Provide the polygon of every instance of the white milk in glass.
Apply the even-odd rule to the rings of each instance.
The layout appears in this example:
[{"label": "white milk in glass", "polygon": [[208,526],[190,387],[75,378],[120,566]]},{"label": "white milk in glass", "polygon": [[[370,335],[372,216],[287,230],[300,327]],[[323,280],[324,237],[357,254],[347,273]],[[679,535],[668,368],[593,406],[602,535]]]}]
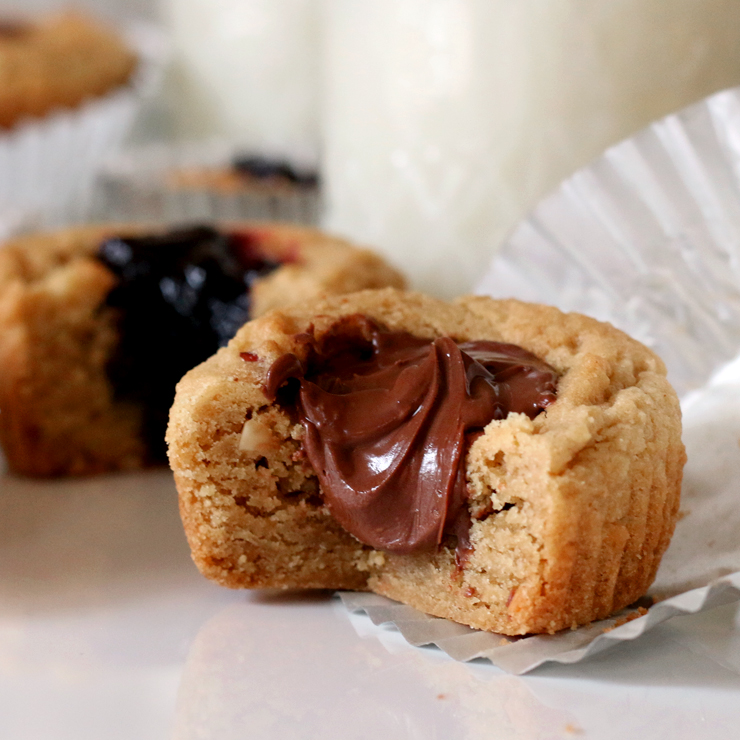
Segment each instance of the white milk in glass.
[{"label": "white milk in glass", "polygon": [[415,286],[448,297],[470,289],[510,228],[545,193],[608,146],[662,116],[723,87],[740,84],[740,0],[371,0],[328,0],[326,16],[324,181],[328,206],[326,226],[382,250],[411,277]]},{"label": "white milk in glass", "polygon": [[319,80],[319,0],[163,0],[165,17],[173,37],[173,62],[170,86],[175,132],[179,138],[219,138],[236,143],[246,150],[282,156],[316,157],[318,148]]}]

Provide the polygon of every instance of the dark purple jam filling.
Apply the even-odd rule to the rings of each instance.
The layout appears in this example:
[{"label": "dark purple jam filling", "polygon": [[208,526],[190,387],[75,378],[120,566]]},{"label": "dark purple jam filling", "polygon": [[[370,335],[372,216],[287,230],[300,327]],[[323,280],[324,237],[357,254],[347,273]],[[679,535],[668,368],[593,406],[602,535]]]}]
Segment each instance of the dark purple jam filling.
[{"label": "dark purple jam filling", "polygon": [[256,156],[236,156],[231,163],[234,170],[259,180],[282,179],[299,186],[306,187],[315,187],[318,183],[318,176],[312,172],[300,171],[285,161]]},{"label": "dark purple jam filling", "polygon": [[142,404],[145,409],[144,433],[154,462],[166,461],[165,431],[176,384],[185,373],[209,357],[229,340],[250,317],[250,289],[254,280],[271,272],[280,265],[260,256],[248,234],[225,234],[207,226],[197,226],[161,235],[131,238],[114,237],[101,244],[97,256],[120,280],[107,299],[108,305],[120,310],[119,327],[121,338],[117,352],[107,369],[117,397]]}]

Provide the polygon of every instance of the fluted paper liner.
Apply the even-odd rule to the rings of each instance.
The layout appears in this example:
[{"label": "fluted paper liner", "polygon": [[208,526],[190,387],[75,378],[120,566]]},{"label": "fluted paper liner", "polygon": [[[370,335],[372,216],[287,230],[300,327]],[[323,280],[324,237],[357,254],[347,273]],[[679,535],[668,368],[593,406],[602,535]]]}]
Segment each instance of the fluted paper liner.
[{"label": "fluted paper liner", "polygon": [[[229,169],[238,150],[228,142],[213,140],[204,142],[158,143],[126,150],[109,160],[98,178],[96,197],[93,207],[93,217],[100,221],[170,223],[200,221],[273,220],[314,225],[318,223],[320,212],[320,193],[318,187],[289,187],[277,189],[248,188],[228,190],[212,187],[174,186],[170,177],[178,171],[196,169]],[[298,155],[294,163],[310,170],[310,163]]]},{"label": "fluted paper liner", "polygon": [[510,638],[479,631],[425,614],[373,594],[341,594],[350,611],[365,611],[375,625],[393,624],[412,645],[434,644],[458,661],[486,658],[504,670],[521,675],[547,662],[574,663],[619,643],[632,640],[673,616],[696,613],[740,599],[740,373],[740,359],[731,363],[740,351],[740,88],[719,93],[662,120],[606,151],[602,157],[573,175],[539,205],[513,232],[474,291],[478,293],[545,303],[607,320],[654,349],[665,360],[670,380],[681,394],[687,455],[681,509],[683,514],[649,595],[657,602],[647,610],[634,608],[582,628],[553,635]]}]

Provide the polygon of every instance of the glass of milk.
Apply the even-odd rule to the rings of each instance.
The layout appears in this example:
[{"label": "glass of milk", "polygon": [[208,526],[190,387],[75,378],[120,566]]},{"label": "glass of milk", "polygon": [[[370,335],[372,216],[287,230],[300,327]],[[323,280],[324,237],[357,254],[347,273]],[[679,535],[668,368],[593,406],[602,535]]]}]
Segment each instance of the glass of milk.
[{"label": "glass of milk", "polygon": [[723,87],[740,84],[740,2],[734,0],[382,0],[327,0],[323,162],[327,227],[379,248],[410,276],[417,287],[448,297],[471,289],[505,235],[531,206],[562,179],[600,153],[603,149],[659,117]]},{"label": "glass of milk", "polygon": [[165,18],[173,38],[173,63],[170,84],[172,114],[176,137],[192,139],[219,139],[231,142],[243,150],[308,162],[317,157],[319,130],[319,0],[163,0]]}]

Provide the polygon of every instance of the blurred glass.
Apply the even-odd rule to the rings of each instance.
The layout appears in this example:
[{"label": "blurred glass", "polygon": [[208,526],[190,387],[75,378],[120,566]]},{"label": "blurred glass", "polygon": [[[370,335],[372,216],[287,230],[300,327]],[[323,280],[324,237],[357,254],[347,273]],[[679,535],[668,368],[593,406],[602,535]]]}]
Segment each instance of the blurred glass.
[{"label": "blurred glass", "polygon": [[78,9],[83,9],[96,14],[116,18],[140,18],[150,20],[157,18],[160,0],[76,0],[72,3],[67,0],[0,0],[0,14],[6,13],[33,13],[61,9],[67,9],[71,6]]},{"label": "blurred glass", "polygon": [[328,0],[324,170],[328,226],[351,237],[374,244],[416,279],[416,286],[447,296],[470,290],[504,236],[535,202],[565,177],[613,143],[659,117],[719,89],[740,83],[740,2],[734,0],[376,0]]},{"label": "blurred glass", "polygon": [[221,138],[247,150],[306,161],[317,157],[318,140],[319,31],[318,0],[165,0],[164,14],[173,36],[173,69],[171,89],[175,134],[181,138]]}]

